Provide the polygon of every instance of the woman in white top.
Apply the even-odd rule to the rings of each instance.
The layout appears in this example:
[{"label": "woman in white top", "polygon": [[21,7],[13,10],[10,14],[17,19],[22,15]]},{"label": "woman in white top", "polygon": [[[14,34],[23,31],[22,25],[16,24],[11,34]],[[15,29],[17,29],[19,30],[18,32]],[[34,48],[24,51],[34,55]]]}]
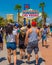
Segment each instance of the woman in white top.
[{"label": "woman in white top", "polygon": [[16,59],[17,61],[16,54],[16,42],[17,34],[15,34],[13,30],[13,26],[11,25],[7,25],[6,32],[6,44],[7,48],[8,58],[9,65],[11,64],[11,50],[13,52],[14,60],[14,65],[16,65]]}]

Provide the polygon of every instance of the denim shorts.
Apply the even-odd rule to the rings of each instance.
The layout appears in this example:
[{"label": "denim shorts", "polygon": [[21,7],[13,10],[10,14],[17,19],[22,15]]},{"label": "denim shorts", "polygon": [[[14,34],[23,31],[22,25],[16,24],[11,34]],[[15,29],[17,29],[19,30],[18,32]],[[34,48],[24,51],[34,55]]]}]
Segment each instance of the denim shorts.
[{"label": "denim shorts", "polygon": [[32,52],[33,49],[36,55],[37,54],[39,50],[38,45],[38,41],[32,41],[34,42],[29,42],[27,48],[27,53],[31,54]]},{"label": "denim shorts", "polygon": [[7,49],[10,49],[15,50],[16,48],[17,47],[15,42],[7,42],[6,47],[7,45]]},{"label": "denim shorts", "polygon": [[42,40],[47,40],[47,36],[42,36]]}]

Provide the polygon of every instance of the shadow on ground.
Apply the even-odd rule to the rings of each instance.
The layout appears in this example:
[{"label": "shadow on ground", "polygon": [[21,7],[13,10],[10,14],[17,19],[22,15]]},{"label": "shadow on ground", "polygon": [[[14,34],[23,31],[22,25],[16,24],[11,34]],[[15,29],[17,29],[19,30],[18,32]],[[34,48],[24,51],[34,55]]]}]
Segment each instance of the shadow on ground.
[{"label": "shadow on ground", "polygon": [[46,45],[46,48],[50,47],[48,46],[50,45]]},{"label": "shadow on ground", "polygon": [[[38,63],[38,65],[39,65],[43,62],[44,62],[46,61],[42,58],[39,58]],[[30,64],[35,64],[36,61],[34,59],[33,61],[27,62],[25,63]]]},{"label": "shadow on ground", "polygon": [[[17,65],[21,65],[22,63],[26,63],[25,62],[21,60],[17,60]],[[11,63],[11,65],[14,65],[14,63]]]},{"label": "shadow on ground", "polygon": [[[20,60],[17,60],[17,65],[22,65],[20,64],[26,63],[24,61]],[[43,62],[45,62],[45,60],[41,58],[39,58],[38,62],[39,64],[37,65],[39,65]],[[36,61],[34,59],[33,61],[27,62],[26,62],[28,65],[31,64],[35,64]],[[11,65],[14,65],[14,63],[11,63]]]},{"label": "shadow on ground", "polygon": [[38,64],[39,63],[38,65],[39,65],[43,62],[45,62],[45,60],[43,58],[39,58]]},{"label": "shadow on ground", "polygon": [[1,62],[5,60],[8,60],[4,57],[1,57],[0,59],[0,63]]}]

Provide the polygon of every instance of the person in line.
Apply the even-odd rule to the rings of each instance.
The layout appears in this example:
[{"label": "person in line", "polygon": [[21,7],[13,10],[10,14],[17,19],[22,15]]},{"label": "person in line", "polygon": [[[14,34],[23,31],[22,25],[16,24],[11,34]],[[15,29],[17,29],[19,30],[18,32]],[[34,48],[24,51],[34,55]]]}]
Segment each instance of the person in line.
[{"label": "person in line", "polygon": [[6,30],[7,34],[6,32],[6,42],[7,52],[7,56],[9,64],[10,65],[11,63],[11,50],[13,52],[14,60],[14,65],[16,65],[17,56],[16,55],[16,46],[17,34],[16,35],[13,31],[13,26],[9,24],[8,23]]},{"label": "person in line", "polygon": [[20,52],[20,57],[22,60],[25,56],[25,47],[26,49],[25,44],[25,37],[26,35],[24,30],[23,29],[22,27],[20,30],[19,37],[17,41],[19,40],[19,44]]},{"label": "person in line", "polygon": [[[18,24],[15,24],[13,27],[13,33],[17,34],[17,40],[20,32],[20,29]],[[20,41],[16,40],[17,44],[18,47],[19,42]]]},{"label": "person in line", "polygon": [[46,25],[44,25],[41,31],[42,33],[42,46],[47,46],[47,29]]},{"label": "person in line", "polygon": [[32,52],[33,49],[35,53],[36,62],[36,65],[38,65],[38,50],[39,52],[38,43],[38,37],[39,31],[37,27],[36,28],[37,24],[35,21],[32,21],[32,25],[31,28],[28,29],[26,33],[25,43],[27,46],[27,51],[28,55],[27,53],[28,59],[28,63],[30,61],[30,57]]},{"label": "person in line", "polygon": [[0,49],[3,50],[3,37],[2,32],[2,28],[0,28]]}]

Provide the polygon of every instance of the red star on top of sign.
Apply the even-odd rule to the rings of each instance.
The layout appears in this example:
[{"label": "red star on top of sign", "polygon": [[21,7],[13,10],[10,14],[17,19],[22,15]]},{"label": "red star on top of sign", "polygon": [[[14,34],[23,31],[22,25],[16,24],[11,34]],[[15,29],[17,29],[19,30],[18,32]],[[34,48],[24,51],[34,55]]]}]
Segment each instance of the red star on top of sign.
[{"label": "red star on top of sign", "polygon": [[27,6],[26,4],[25,8],[29,8],[28,4]]}]

